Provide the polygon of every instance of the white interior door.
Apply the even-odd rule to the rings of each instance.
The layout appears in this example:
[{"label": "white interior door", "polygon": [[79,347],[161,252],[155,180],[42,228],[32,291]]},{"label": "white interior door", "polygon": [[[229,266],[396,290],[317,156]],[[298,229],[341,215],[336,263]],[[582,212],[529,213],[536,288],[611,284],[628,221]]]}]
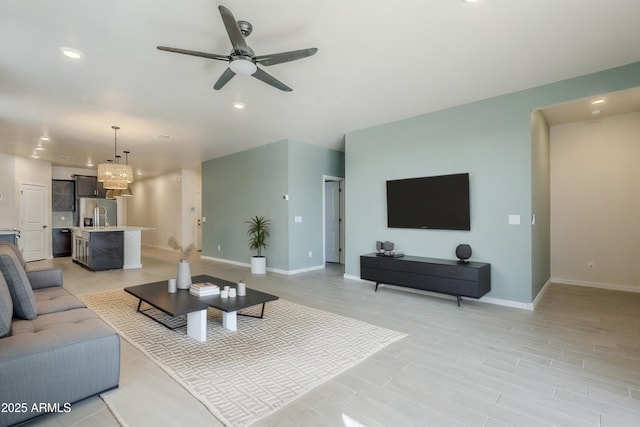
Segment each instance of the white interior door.
[{"label": "white interior door", "polygon": [[327,181],[325,184],[325,261],[339,263],[340,261],[340,193],[339,182],[335,181]]},{"label": "white interior door", "polygon": [[20,195],[20,229],[21,235],[19,244],[23,254],[25,261],[40,260],[46,258],[48,251],[46,250],[50,232],[47,219],[49,215],[48,207],[47,186],[28,184],[21,184]]},{"label": "white interior door", "polygon": [[202,248],[202,194],[199,190],[196,194],[196,250],[201,252]]}]

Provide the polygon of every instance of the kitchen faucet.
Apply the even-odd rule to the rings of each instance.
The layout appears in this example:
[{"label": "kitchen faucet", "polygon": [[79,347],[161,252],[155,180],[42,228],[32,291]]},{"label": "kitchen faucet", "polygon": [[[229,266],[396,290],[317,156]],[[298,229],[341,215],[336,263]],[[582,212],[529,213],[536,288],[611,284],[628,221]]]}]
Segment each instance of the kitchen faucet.
[{"label": "kitchen faucet", "polygon": [[[103,216],[104,218],[104,226],[107,227],[109,226],[108,221],[107,210],[105,206],[100,205],[95,208],[94,209],[94,227],[99,229],[100,225],[100,217]],[[100,214],[100,208],[102,208],[104,212],[105,213]]]}]

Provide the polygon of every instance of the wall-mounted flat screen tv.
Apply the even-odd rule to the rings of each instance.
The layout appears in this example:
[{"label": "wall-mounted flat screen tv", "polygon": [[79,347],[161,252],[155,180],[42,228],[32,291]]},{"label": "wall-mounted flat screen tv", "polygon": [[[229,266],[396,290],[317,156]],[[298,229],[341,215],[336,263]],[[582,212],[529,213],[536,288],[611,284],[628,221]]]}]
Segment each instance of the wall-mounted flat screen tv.
[{"label": "wall-mounted flat screen tv", "polygon": [[469,173],[456,174],[386,181],[387,199],[387,211],[388,227],[393,228],[460,230],[470,230]]}]

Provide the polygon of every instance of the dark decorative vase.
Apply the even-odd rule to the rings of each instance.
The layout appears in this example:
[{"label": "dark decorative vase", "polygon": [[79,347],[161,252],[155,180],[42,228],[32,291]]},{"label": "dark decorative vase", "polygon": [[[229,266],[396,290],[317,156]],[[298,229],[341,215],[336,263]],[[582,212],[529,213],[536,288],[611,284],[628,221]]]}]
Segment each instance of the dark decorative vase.
[{"label": "dark decorative vase", "polygon": [[459,263],[467,263],[472,254],[472,250],[469,244],[459,244],[456,248],[455,252],[457,257],[459,258],[458,264]]}]

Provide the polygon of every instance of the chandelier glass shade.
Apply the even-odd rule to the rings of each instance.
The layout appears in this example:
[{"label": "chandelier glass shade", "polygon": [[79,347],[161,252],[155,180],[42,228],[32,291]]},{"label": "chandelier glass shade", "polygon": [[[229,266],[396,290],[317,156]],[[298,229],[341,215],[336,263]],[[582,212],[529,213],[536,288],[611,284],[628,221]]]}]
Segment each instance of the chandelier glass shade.
[{"label": "chandelier glass shade", "polygon": [[97,174],[97,180],[103,183],[104,189],[123,190],[127,188],[129,183],[134,182],[132,166],[125,164],[119,164],[119,157],[117,154],[117,130],[121,128],[117,126],[112,126],[115,132],[114,141],[115,162],[102,163],[98,165]]}]

